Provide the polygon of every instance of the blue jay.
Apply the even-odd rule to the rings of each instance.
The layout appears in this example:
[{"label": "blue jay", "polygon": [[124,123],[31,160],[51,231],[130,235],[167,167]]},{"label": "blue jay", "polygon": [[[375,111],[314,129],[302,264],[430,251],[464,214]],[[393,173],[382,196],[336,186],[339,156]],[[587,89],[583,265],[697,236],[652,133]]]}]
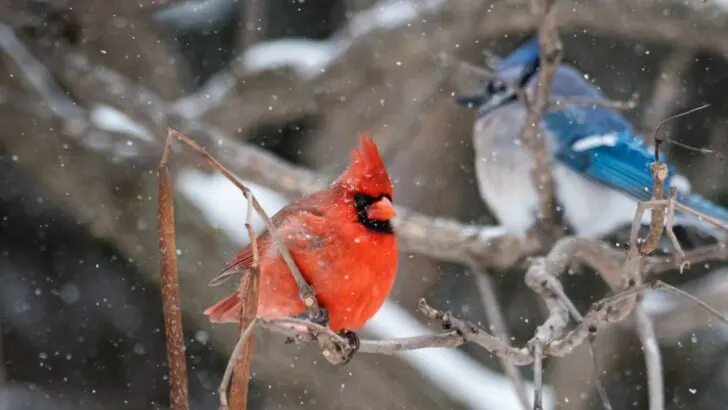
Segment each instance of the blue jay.
[{"label": "blue jay", "polygon": [[[552,168],[556,198],[565,219],[577,235],[588,237],[603,237],[631,224],[635,214],[637,201],[650,201],[653,183],[650,166],[655,154],[623,116],[609,108],[593,105],[565,104],[555,110],[547,112],[541,122],[552,156]],[[531,182],[530,152],[519,141],[527,110],[512,87],[520,87],[532,93],[538,83],[539,49],[538,37],[534,37],[497,64],[494,78],[489,78],[479,93],[457,97],[458,104],[478,108],[473,130],[476,172],[481,196],[503,226],[513,234],[524,235],[536,222],[537,194]],[[557,70],[551,93],[552,98],[574,98],[604,99],[599,89],[591,84],[573,67],[563,64]],[[677,187],[677,201],[715,219],[728,222],[728,210],[691,193],[689,182],[671,167],[667,185]],[[676,214],[674,223],[723,240],[722,232],[706,222],[687,215]],[[648,224],[650,214],[648,210],[643,221]]]}]

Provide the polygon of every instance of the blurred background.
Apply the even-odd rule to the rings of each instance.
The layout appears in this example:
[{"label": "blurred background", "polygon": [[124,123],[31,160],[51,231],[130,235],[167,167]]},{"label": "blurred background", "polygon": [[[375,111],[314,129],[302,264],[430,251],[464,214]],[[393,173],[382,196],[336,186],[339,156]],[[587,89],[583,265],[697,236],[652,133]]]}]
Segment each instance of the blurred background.
[{"label": "blurred background", "polygon": [[[167,125],[195,138],[250,183],[271,215],[292,198],[303,183],[324,184],[344,168],[359,131],[374,134],[395,184],[395,202],[426,215],[484,225],[495,224],[479,196],[474,179],[471,131],[474,111],[455,106],[453,95],[476,89],[481,77],[467,65],[484,66],[484,50],[503,56],[537,28],[526,0],[220,0],[198,1],[0,0],[0,409],[162,409],[169,405],[156,243],[156,173]],[[639,108],[625,113],[648,137],[664,117],[708,102],[711,108],[669,123],[664,132],[679,141],[728,153],[728,4],[722,1],[632,0],[559,0],[556,7],[567,62],[577,66],[612,99],[625,100],[638,91]],[[314,346],[285,345],[282,337],[257,332],[250,408],[261,409],[520,409],[496,359],[478,346],[394,356],[357,355],[345,368],[328,365]],[[235,340],[236,326],[210,325],[201,311],[231,290],[206,285],[244,242],[244,199],[187,149],[176,149],[172,164],[176,193],[177,240],[192,409],[217,409],[216,389]],[[651,293],[646,301],[663,352],[667,409],[725,409],[728,401],[728,330],[682,300]],[[487,326],[483,303],[472,276],[463,266],[431,259],[427,255],[402,253],[397,282],[389,302],[366,329],[365,337],[382,338],[423,333],[427,325],[415,311],[418,298],[427,297],[431,304]],[[601,375],[615,409],[647,409],[644,360],[631,318],[600,333],[596,341]],[[547,360],[548,407],[575,410],[600,408],[588,351],[582,347],[566,358]],[[490,271],[514,344],[525,343],[543,318],[543,307],[523,282],[524,263],[506,271]],[[728,206],[727,164],[720,157],[671,148],[669,155],[700,193]],[[717,262],[663,276],[723,311],[728,310],[726,274]],[[596,274],[567,276],[566,289],[584,310],[608,289]],[[272,155],[299,182],[295,184],[263,166]]]}]

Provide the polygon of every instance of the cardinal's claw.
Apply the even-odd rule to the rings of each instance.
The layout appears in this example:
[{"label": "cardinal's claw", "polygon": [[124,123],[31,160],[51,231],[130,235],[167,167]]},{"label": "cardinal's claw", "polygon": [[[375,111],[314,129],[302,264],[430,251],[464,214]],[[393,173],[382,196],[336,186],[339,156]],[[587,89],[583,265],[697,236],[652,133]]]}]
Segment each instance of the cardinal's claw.
[{"label": "cardinal's claw", "polygon": [[355,352],[359,350],[360,346],[360,340],[357,334],[350,330],[346,330],[346,329],[340,332],[339,331],[339,335],[346,339],[349,343],[349,345],[351,348],[353,352]]},{"label": "cardinal's claw", "polygon": [[322,326],[328,327],[329,323],[329,319],[328,310],[324,308],[320,308],[320,313],[318,316],[314,317],[310,317],[309,320],[314,323],[318,324]]},{"label": "cardinal's claw", "polygon": [[302,313],[294,317],[296,318],[309,321],[313,323],[317,324],[321,326],[328,327],[329,321],[328,311],[324,308],[320,308],[320,314],[317,316],[311,316],[310,312]]},{"label": "cardinal's claw", "polygon": [[354,355],[360,348],[360,340],[358,336],[355,332],[346,329],[338,333],[342,337],[347,340],[347,346],[345,355],[343,357],[343,362],[340,363],[340,365],[344,365],[348,363]]}]

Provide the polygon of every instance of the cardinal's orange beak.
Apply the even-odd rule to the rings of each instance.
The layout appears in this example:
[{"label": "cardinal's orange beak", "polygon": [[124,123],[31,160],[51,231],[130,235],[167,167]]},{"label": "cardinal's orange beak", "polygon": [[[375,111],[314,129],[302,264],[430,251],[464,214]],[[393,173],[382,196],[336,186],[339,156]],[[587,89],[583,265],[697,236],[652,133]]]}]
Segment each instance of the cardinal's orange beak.
[{"label": "cardinal's orange beak", "polygon": [[367,215],[370,219],[377,220],[385,221],[389,220],[397,214],[392,203],[388,198],[384,197],[383,198],[369,206],[367,210]]}]

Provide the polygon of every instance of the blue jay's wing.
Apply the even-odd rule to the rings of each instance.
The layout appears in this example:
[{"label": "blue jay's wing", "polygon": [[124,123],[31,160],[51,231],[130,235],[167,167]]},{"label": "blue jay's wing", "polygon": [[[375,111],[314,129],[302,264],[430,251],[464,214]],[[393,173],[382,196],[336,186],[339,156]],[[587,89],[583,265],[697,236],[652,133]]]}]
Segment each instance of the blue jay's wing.
[{"label": "blue jay's wing", "polygon": [[[556,159],[588,179],[603,185],[621,191],[638,200],[646,201],[652,197],[652,177],[650,165],[654,160],[653,152],[636,133],[628,121],[618,112],[602,106],[575,104],[567,104],[554,111],[549,112],[544,118],[544,124],[556,144]],[[552,91],[552,96],[561,98],[580,97],[599,99],[604,98],[598,88],[587,82],[576,69],[563,65],[557,72]]]},{"label": "blue jay's wing", "polygon": [[[578,139],[570,145],[562,145],[555,155],[558,160],[588,179],[610,188],[621,191],[640,201],[646,201],[651,198],[653,181],[650,166],[654,159],[653,154],[640,139],[640,137],[628,132],[613,132],[602,134],[594,134]],[[666,185],[670,184],[669,176]],[[670,176],[674,172],[670,168]]]},{"label": "blue jay's wing", "polygon": [[[607,187],[615,189],[627,194],[637,200],[646,201],[652,199],[653,181],[650,165],[654,160],[654,152],[633,129],[629,122],[619,113],[606,107],[570,104],[549,113],[544,117],[544,124],[556,144],[556,159],[588,179]],[[567,66],[562,66],[557,73],[552,90],[552,95],[558,97],[584,97],[602,99],[602,95],[598,88],[587,82],[577,70]],[[728,210],[689,191],[689,187],[685,187],[683,191],[679,190],[676,198],[678,202],[709,217],[728,223]],[[677,218],[676,222],[696,225],[708,232],[718,232],[719,230],[694,218],[684,215]],[[669,175],[665,186],[671,186],[672,178],[676,173],[674,167],[668,165]],[[662,154],[660,160],[666,161]]]}]

